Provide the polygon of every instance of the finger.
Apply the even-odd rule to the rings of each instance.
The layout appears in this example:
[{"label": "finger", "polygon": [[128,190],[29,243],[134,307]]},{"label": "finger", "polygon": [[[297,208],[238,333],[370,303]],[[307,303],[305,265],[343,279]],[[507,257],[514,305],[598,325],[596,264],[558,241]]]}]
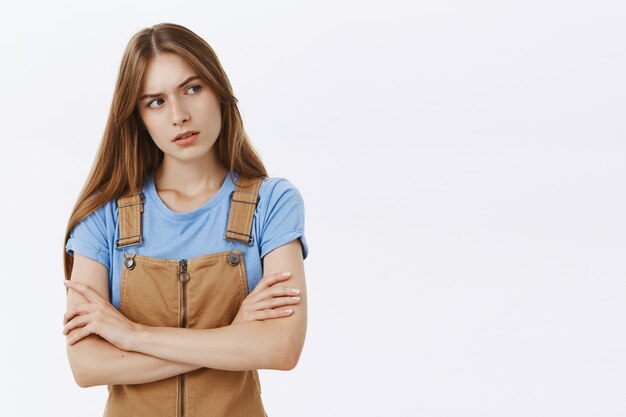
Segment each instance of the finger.
[{"label": "finger", "polygon": [[272,309],[262,310],[257,313],[258,317],[260,317],[255,320],[262,320],[278,318],[289,316],[293,313],[293,309],[283,309],[277,308],[279,309]]},{"label": "finger", "polygon": [[77,328],[73,331],[71,336],[69,337],[67,341],[67,345],[72,345],[79,341],[85,337],[91,334],[91,333],[88,328],[88,326],[84,326],[84,327]]},{"label": "finger", "polygon": [[247,299],[248,303],[253,305],[264,300],[271,299],[272,297],[287,296],[298,296],[301,290],[283,286],[277,286],[275,285],[265,289],[256,294],[251,295]]},{"label": "finger", "polygon": [[68,335],[70,331],[71,331],[76,328],[83,327],[90,322],[90,317],[87,315],[80,315],[71,320],[64,326],[63,333],[64,335]]},{"label": "finger", "polygon": [[284,286],[279,286],[275,285],[268,288],[263,291],[263,297],[270,296],[296,296],[300,295],[300,290],[295,288]]},{"label": "finger", "polygon": [[[263,276],[255,288],[250,294],[255,294],[276,283],[288,279],[291,274],[284,272],[278,272],[264,277]],[[282,275],[284,274],[288,274],[290,275]]]},{"label": "finger", "polygon": [[284,281],[290,278],[291,272],[278,272],[273,274],[263,277],[259,282],[255,288],[251,293],[252,294],[257,293],[268,287],[269,287],[279,282]]},{"label": "finger", "polygon": [[296,304],[300,302],[300,297],[276,297],[257,302],[253,307],[258,310],[269,309],[273,309],[273,308]]},{"label": "finger", "polygon": [[65,324],[69,321],[75,316],[81,314],[86,314],[92,312],[98,306],[90,303],[80,303],[70,307],[64,315],[64,319],[63,324]]},{"label": "finger", "polygon": [[67,287],[75,290],[84,296],[90,302],[95,302],[100,300],[104,300],[93,288],[85,284],[77,282],[70,280],[65,280],[64,283]]}]

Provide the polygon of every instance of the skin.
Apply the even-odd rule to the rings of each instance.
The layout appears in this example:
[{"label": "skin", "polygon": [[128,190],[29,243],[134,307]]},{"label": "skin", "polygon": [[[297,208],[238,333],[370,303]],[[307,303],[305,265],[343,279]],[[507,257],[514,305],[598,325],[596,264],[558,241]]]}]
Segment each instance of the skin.
[{"label": "skin", "polygon": [[[236,318],[230,326],[214,329],[195,329],[146,326],[129,320],[103,297],[104,292],[73,279],[63,282],[70,290],[80,294],[80,299],[86,301],[69,304],[63,322],[68,346],[73,346],[93,335],[97,335],[121,350],[140,353],[176,363],[227,370],[272,369],[290,370],[296,367],[305,340],[307,317],[306,289],[301,242],[297,239],[268,253],[262,260],[264,277],[244,301]],[[220,189],[228,170],[218,162],[213,148],[220,132],[221,120],[219,101],[213,92],[199,78],[179,87],[180,83],[195,75],[193,68],[175,54],[166,54],[155,57],[148,68],[143,88],[144,94],[159,93],[158,97],[151,97],[137,102],[140,116],[153,141],[164,153],[164,158],[154,175],[158,193],[168,207],[177,212],[189,212],[206,202]],[[183,146],[173,143],[174,136],[188,130],[200,131],[194,143]]]},{"label": "skin", "polygon": [[[142,95],[161,93],[158,97],[152,97],[141,100],[137,104],[140,117],[156,146],[164,152],[164,160],[155,173],[154,178],[157,189],[166,204],[175,211],[181,212],[190,211],[190,207],[197,207],[212,197],[220,189],[228,170],[218,161],[213,147],[221,130],[221,112],[218,98],[202,80],[198,79],[188,82],[181,88],[179,84],[195,74],[191,66],[174,53],[156,56],[147,71]],[[188,130],[192,130],[200,132],[193,144],[181,146],[172,141],[175,136]]]}]

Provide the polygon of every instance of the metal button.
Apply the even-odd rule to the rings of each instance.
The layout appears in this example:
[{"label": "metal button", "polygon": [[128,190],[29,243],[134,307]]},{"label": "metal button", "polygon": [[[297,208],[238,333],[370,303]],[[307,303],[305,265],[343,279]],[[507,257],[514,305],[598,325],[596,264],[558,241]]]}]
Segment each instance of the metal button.
[{"label": "metal button", "polygon": [[239,254],[235,253],[230,253],[228,256],[228,263],[233,266],[234,266],[238,265],[240,261],[240,257]]},{"label": "metal button", "polygon": [[125,258],[124,262],[124,266],[128,269],[131,270],[134,268],[135,264],[135,262],[133,258]]}]

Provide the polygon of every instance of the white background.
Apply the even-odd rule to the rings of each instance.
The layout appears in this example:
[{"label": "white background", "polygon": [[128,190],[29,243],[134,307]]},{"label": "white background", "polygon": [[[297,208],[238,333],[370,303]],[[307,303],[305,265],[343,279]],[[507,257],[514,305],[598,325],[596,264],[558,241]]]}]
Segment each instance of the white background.
[{"label": "white background", "polygon": [[299,365],[291,372],[260,370],[264,402],[269,416],[626,416],[625,264],[626,235],[625,146],[626,5],[617,1],[540,1],[308,2],[150,2],[16,2],[0,6],[0,125],[2,130],[0,160],[3,286],[0,340],[0,414],[4,416],[101,416],[108,392],[104,386],[82,389],[75,384],[67,360],[61,320],[65,309],[62,262],[65,226],[101,139],[123,50],[134,32],[160,22],[180,23],[199,34],[214,48],[233,85],[248,132],[272,176],[287,177],[304,195],[310,255],[305,262],[309,302],[309,320],[306,344]]}]

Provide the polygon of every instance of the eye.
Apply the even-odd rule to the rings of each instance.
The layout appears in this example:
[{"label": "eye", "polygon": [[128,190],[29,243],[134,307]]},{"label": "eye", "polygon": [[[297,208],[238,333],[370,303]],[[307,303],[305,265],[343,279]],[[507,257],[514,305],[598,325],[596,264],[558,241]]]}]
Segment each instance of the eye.
[{"label": "eye", "polygon": [[151,108],[156,108],[151,106],[152,103],[163,99],[157,99],[150,101],[146,106],[146,107]]},{"label": "eye", "polygon": [[194,88],[197,88],[199,92],[199,90],[203,87],[199,85],[192,85],[194,86],[190,86],[187,90]]},{"label": "eye", "polygon": [[[187,91],[193,88],[195,88],[197,89],[194,95],[198,93],[202,88],[202,86],[200,85],[193,85],[188,88]],[[163,100],[161,99],[157,99],[150,101],[146,106],[146,107],[151,108],[158,108],[156,107],[151,106],[151,104],[159,100]]]}]

